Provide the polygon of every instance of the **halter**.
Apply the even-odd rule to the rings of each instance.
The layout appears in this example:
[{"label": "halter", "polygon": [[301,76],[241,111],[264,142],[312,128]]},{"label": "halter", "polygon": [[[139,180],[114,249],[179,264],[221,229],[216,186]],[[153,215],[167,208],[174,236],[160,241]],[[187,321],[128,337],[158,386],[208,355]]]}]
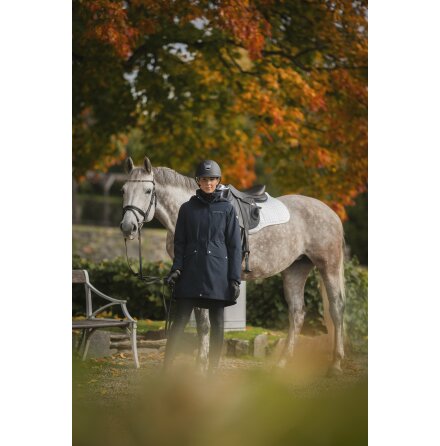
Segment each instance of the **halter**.
[{"label": "halter", "polygon": [[[127,180],[127,182],[149,182],[153,183],[153,189],[151,197],[149,206],[146,212],[141,209],[137,207],[132,205],[128,205],[123,207],[123,217],[128,210],[132,211],[138,223],[139,232],[143,225],[146,221],[148,217],[151,207],[154,201],[156,208],[157,204],[157,197],[155,189],[155,184],[154,180]],[[143,220],[138,219],[137,215],[134,211],[138,212],[143,216]]]},{"label": "halter", "polygon": [[[157,205],[157,196],[155,188],[155,184],[154,180],[148,180],[130,179],[126,182],[149,182],[153,183],[153,188],[149,206],[146,212],[136,206],[132,205],[127,205],[123,207],[123,212],[122,217],[124,218],[126,212],[129,211],[133,212],[134,215],[138,224],[138,230],[139,252],[139,273],[137,274],[134,272],[128,260],[127,243],[125,237],[124,239],[126,251],[126,256],[128,265],[133,275],[139,276],[141,280],[149,279],[149,276],[143,276],[142,269],[142,262],[141,239],[141,230],[144,224],[147,220],[149,214],[154,201],[155,209]],[[156,282],[158,278],[154,278],[150,283]],[[137,212],[144,218],[140,219],[136,213]]]}]

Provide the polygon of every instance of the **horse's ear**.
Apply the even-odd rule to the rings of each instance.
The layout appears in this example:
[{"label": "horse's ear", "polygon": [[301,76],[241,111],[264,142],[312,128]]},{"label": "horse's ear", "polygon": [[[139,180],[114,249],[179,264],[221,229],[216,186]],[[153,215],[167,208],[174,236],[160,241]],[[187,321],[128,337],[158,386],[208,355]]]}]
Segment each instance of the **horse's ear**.
[{"label": "horse's ear", "polygon": [[152,165],[148,157],[146,155],[144,159],[144,164],[145,170],[146,170],[148,174],[150,174],[152,170]]},{"label": "horse's ear", "polygon": [[130,174],[134,167],[134,165],[133,161],[131,157],[128,157],[126,160],[125,165],[125,169],[128,174]]}]

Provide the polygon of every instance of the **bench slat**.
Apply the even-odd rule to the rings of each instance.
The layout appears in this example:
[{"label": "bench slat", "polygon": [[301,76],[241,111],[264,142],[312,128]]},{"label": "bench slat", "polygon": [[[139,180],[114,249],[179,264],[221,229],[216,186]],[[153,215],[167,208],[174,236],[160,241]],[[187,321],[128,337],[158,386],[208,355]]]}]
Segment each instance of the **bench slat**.
[{"label": "bench slat", "polygon": [[124,320],[115,320],[97,319],[92,320],[76,320],[72,321],[72,329],[93,328],[118,327],[124,327],[130,325],[130,321]]},{"label": "bench slat", "polygon": [[84,283],[86,282],[86,278],[85,274],[83,270],[72,270],[72,283]]}]

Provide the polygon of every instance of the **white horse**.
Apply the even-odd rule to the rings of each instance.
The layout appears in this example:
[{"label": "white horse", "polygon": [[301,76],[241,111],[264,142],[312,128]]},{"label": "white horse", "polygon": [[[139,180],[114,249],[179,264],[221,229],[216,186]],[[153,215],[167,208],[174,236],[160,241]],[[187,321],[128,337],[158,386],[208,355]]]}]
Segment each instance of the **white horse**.
[{"label": "white horse", "polygon": [[[343,316],[345,304],[344,271],[344,238],[341,220],[333,210],[317,199],[299,195],[285,195],[276,198],[285,204],[291,215],[290,221],[282,224],[267,226],[248,237],[252,262],[252,272],[246,273],[242,268],[242,280],[250,280],[269,277],[281,272],[283,282],[284,296],[288,304],[290,325],[284,349],[278,365],[283,366],[293,356],[295,341],[301,330],[305,315],[304,288],[309,271],[316,265],[325,287],[321,287],[323,292],[328,298],[331,318],[334,325],[333,336],[333,358],[329,370],[330,374],[342,373],[341,361],[344,357],[343,332]],[[141,221],[151,221],[155,216],[167,230],[166,249],[172,259],[174,255],[173,244],[175,227],[180,206],[194,195],[198,187],[195,179],[184,176],[169,168],[163,167],[152,167],[150,160],[145,156],[143,167],[135,167],[131,158],[127,159],[126,166],[129,177],[123,188],[123,206],[130,208],[131,212],[125,212],[120,227],[125,239],[133,239],[137,232]],[[208,310],[196,309],[195,313],[199,340],[198,364],[202,369],[206,369],[208,360],[209,336],[209,323]]]}]

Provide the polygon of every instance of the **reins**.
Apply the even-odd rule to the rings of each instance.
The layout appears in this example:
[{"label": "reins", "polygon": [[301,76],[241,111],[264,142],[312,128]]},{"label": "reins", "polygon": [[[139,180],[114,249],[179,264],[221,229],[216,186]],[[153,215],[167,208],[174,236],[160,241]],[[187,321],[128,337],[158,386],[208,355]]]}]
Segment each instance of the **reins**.
[{"label": "reins", "polygon": [[[138,224],[138,242],[139,246],[138,250],[139,254],[139,272],[137,273],[133,270],[129,262],[126,238],[124,238],[126,254],[127,263],[132,274],[139,277],[139,279],[145,281],[149,284],[154,283],[162,279],[161,277],[149,276],[144,276],[142,269],[142,262],[141,239],[141,230],[149,215],[153,201],[155,204],[155,208],[157,205],[157,197],[155,189],[155,184],[154,180],[140,180],[135,179],[131,180],[127,180],[127,182],[149,182],[153,183],[153,187],[152,196],[150,200],[149,206],[146,212],[139,208],[133,205],[127,205],[123,207],[123,218],[127,211],[133,212]],[[141,220],[139,219],[136,213],[137,212],[144,218]]]},{"label": "reins", "polygon": [[[162,299],[166,316],[165,327],[165,331],[168,337],[169,326],[170,328],[171,306],[172,300],[174,296],[174,287],[172,287],[171,294],[169,301],[169,306],[167,306],[165,296],[165,276],[151,276],[143,274],[142,263],[141,234],[141,230],[149,215],[153,201],[156,209],[157,203],[157,195],[155,189],[155,184],[154,180],[141,180],[133,179],[126,182],[152,182],[153,186],[152,197],[151,197],[149,206],[146,212],[136,206],[128,205],[123,207],[123,218],[127,211],[133,212],[138,224],[138,243],[139,265],[139,271],[136,273],[131,266],[128,255],[127,241],[125,237],[124,238],[126,258],[127,264],[132,275],[143,281],[148,285],[154,284],[162,281]],[[144,218],[141,220],[139,219],[136,213],[137,212]]]}]

